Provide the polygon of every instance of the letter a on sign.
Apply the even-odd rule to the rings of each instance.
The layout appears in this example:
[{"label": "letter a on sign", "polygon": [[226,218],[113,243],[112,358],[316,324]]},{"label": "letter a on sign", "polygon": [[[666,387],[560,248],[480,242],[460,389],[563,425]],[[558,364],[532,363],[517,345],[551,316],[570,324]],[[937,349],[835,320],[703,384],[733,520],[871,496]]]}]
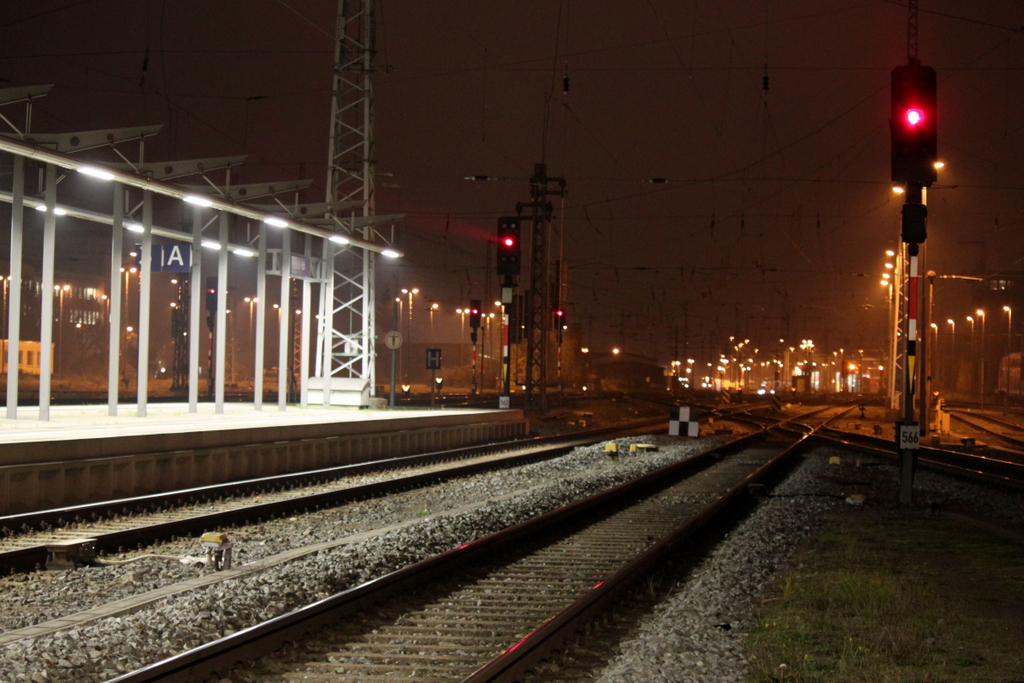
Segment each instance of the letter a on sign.
[{"label": "letter a on sign", "polygon": [[165,254],[166,256],[165,267],[171,267],[176,265],[182,267],[186,266],[184,259],[182,255],[180,245],[173,245]]},{"label": "letter a on sign", "polygon": [[192,253],[191,244],[170,244],[168,245],[153,245],[152,258],[152,267],[155,272],[172,272],[187,273],[191,270]]}]

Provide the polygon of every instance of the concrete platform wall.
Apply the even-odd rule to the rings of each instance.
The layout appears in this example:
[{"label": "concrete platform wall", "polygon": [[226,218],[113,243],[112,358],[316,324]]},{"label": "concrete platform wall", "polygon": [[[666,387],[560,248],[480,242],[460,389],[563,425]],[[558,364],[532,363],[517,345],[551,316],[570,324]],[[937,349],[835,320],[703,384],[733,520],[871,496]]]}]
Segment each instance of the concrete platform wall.
[{"label": "concrete platform wall", "polygon": [[0,467],[0,516],[214,484],[452,448],[525,435],[528,425],[519,410],[475,416],[467,415],[338,423],[329,425],[306,425],[123,437],[0,445],[0,462],[17,462]]}]

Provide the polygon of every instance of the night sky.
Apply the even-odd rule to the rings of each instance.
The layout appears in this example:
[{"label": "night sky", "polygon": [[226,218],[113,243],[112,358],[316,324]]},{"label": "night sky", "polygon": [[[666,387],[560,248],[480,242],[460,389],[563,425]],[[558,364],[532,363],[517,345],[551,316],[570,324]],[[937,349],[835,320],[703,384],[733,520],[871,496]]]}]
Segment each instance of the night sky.
[{"label": "night sky", "polygon": [[[497,280],[485,266],[497,218],[529,199],[528,179],[537,161],[568,182],[564,203],[555,199],[558,250],[569,265],[568,315],[596,350],[616,345],[668,361],[676,328],[693,349],[721,350],[730,335],[762,345],[811,337],[820,348],[881,348],[886,330],[886,301],[879,281],[887,250],[898,244],[900,202],[889,182],[889,72],[907,59],[907,8],[897,2],[779,0],[518,0],[378,0],[376,127],[379,213],[405,212],[397,239],[407,258],[380,269],[379,298],[390,302],[394,286],[420,288],[422,303],[439,302],[449,323],[437,327],[438,338],[459,332],[453,309],[473,298],[494,300]],[[147,144],[147,159],[163,160],[247,153],[251,158],[234,178],[243,182],[313,178],[306,202],[325,198],[335,0],[7,0],[0,21],[0,86],[54,83],[53,92],[36,106],[34,132],[60,132],[161,123],[164,131]],[[1024,4],[1008,0],[920,0],[920,59],[939,72],[939,156],[948,164],[930,194],[929,267],[941,274],[983,275],[1022,268]],[[75,229],[101,235],[57,270],[106,269],[110,231],[93,226]],[[969,285],[944,281],[938,288],[937,316],[963,316],[971,305]],[[166,225],[181,219],[171,210],[160,217]],[[20,121],[19,109],[1,110]],[[474,174],[498,180],[467,181]]]}]

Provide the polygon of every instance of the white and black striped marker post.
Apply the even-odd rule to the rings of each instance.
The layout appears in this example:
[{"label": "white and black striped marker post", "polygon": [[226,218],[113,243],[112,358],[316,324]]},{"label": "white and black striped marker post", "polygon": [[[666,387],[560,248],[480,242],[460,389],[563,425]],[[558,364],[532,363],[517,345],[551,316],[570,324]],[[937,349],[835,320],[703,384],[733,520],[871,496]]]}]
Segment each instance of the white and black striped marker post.
[{"label": "white and black striped marker post", "polygon": [[671,408],[669,418],[669,430],[668,434],[672,436],[682,436],[695,437],[699,436],[699,421],[695,411],[689,406],[679,406]]}]

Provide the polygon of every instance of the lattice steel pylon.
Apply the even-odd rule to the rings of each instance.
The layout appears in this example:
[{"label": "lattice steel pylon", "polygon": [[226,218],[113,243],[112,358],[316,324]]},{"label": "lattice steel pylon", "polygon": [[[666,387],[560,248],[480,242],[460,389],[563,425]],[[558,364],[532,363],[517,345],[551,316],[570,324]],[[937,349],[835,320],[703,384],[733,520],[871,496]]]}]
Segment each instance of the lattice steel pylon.
[{"label": "lattice steel pylon", "polygon": [[[363,208],[347,215],[331,214],[339,232],[374,241],[376,231],[373,223],[375,191],[374,181],[375,163],[373,63],[375,52],[374,0],[339,0],[337,12],[327,190],[327,202],[358,201]],[[320,297],[320,325],[317,332],[316,375],[367,379],[372,395],[375,385],[375,336],[374,255],[372,251],[325,242],[325,259],[330,266]]]},{"label": "lattice steel pylon", "polygon": [[526,408],[546,413],[547,407],[546,397],[549,335],[551,329],[551,317],[549,251],[550,226],[553,215],[553,207],[547,198],[551,196],[563,196],[565,189],[565,179],[548,177],[545,163],[537,163],[530,181],[531,191],[531,203],[517,205],[517,213],[528,206],[531,210],[532,226],[530,252],[530,285],[526,299],[526,337],[527,341],[525,395]]},{"label": "lattice steel pylon", "polygon": [[907,55],[908,64],[918,64],[918,0],[909,0],[908,5]]}]

